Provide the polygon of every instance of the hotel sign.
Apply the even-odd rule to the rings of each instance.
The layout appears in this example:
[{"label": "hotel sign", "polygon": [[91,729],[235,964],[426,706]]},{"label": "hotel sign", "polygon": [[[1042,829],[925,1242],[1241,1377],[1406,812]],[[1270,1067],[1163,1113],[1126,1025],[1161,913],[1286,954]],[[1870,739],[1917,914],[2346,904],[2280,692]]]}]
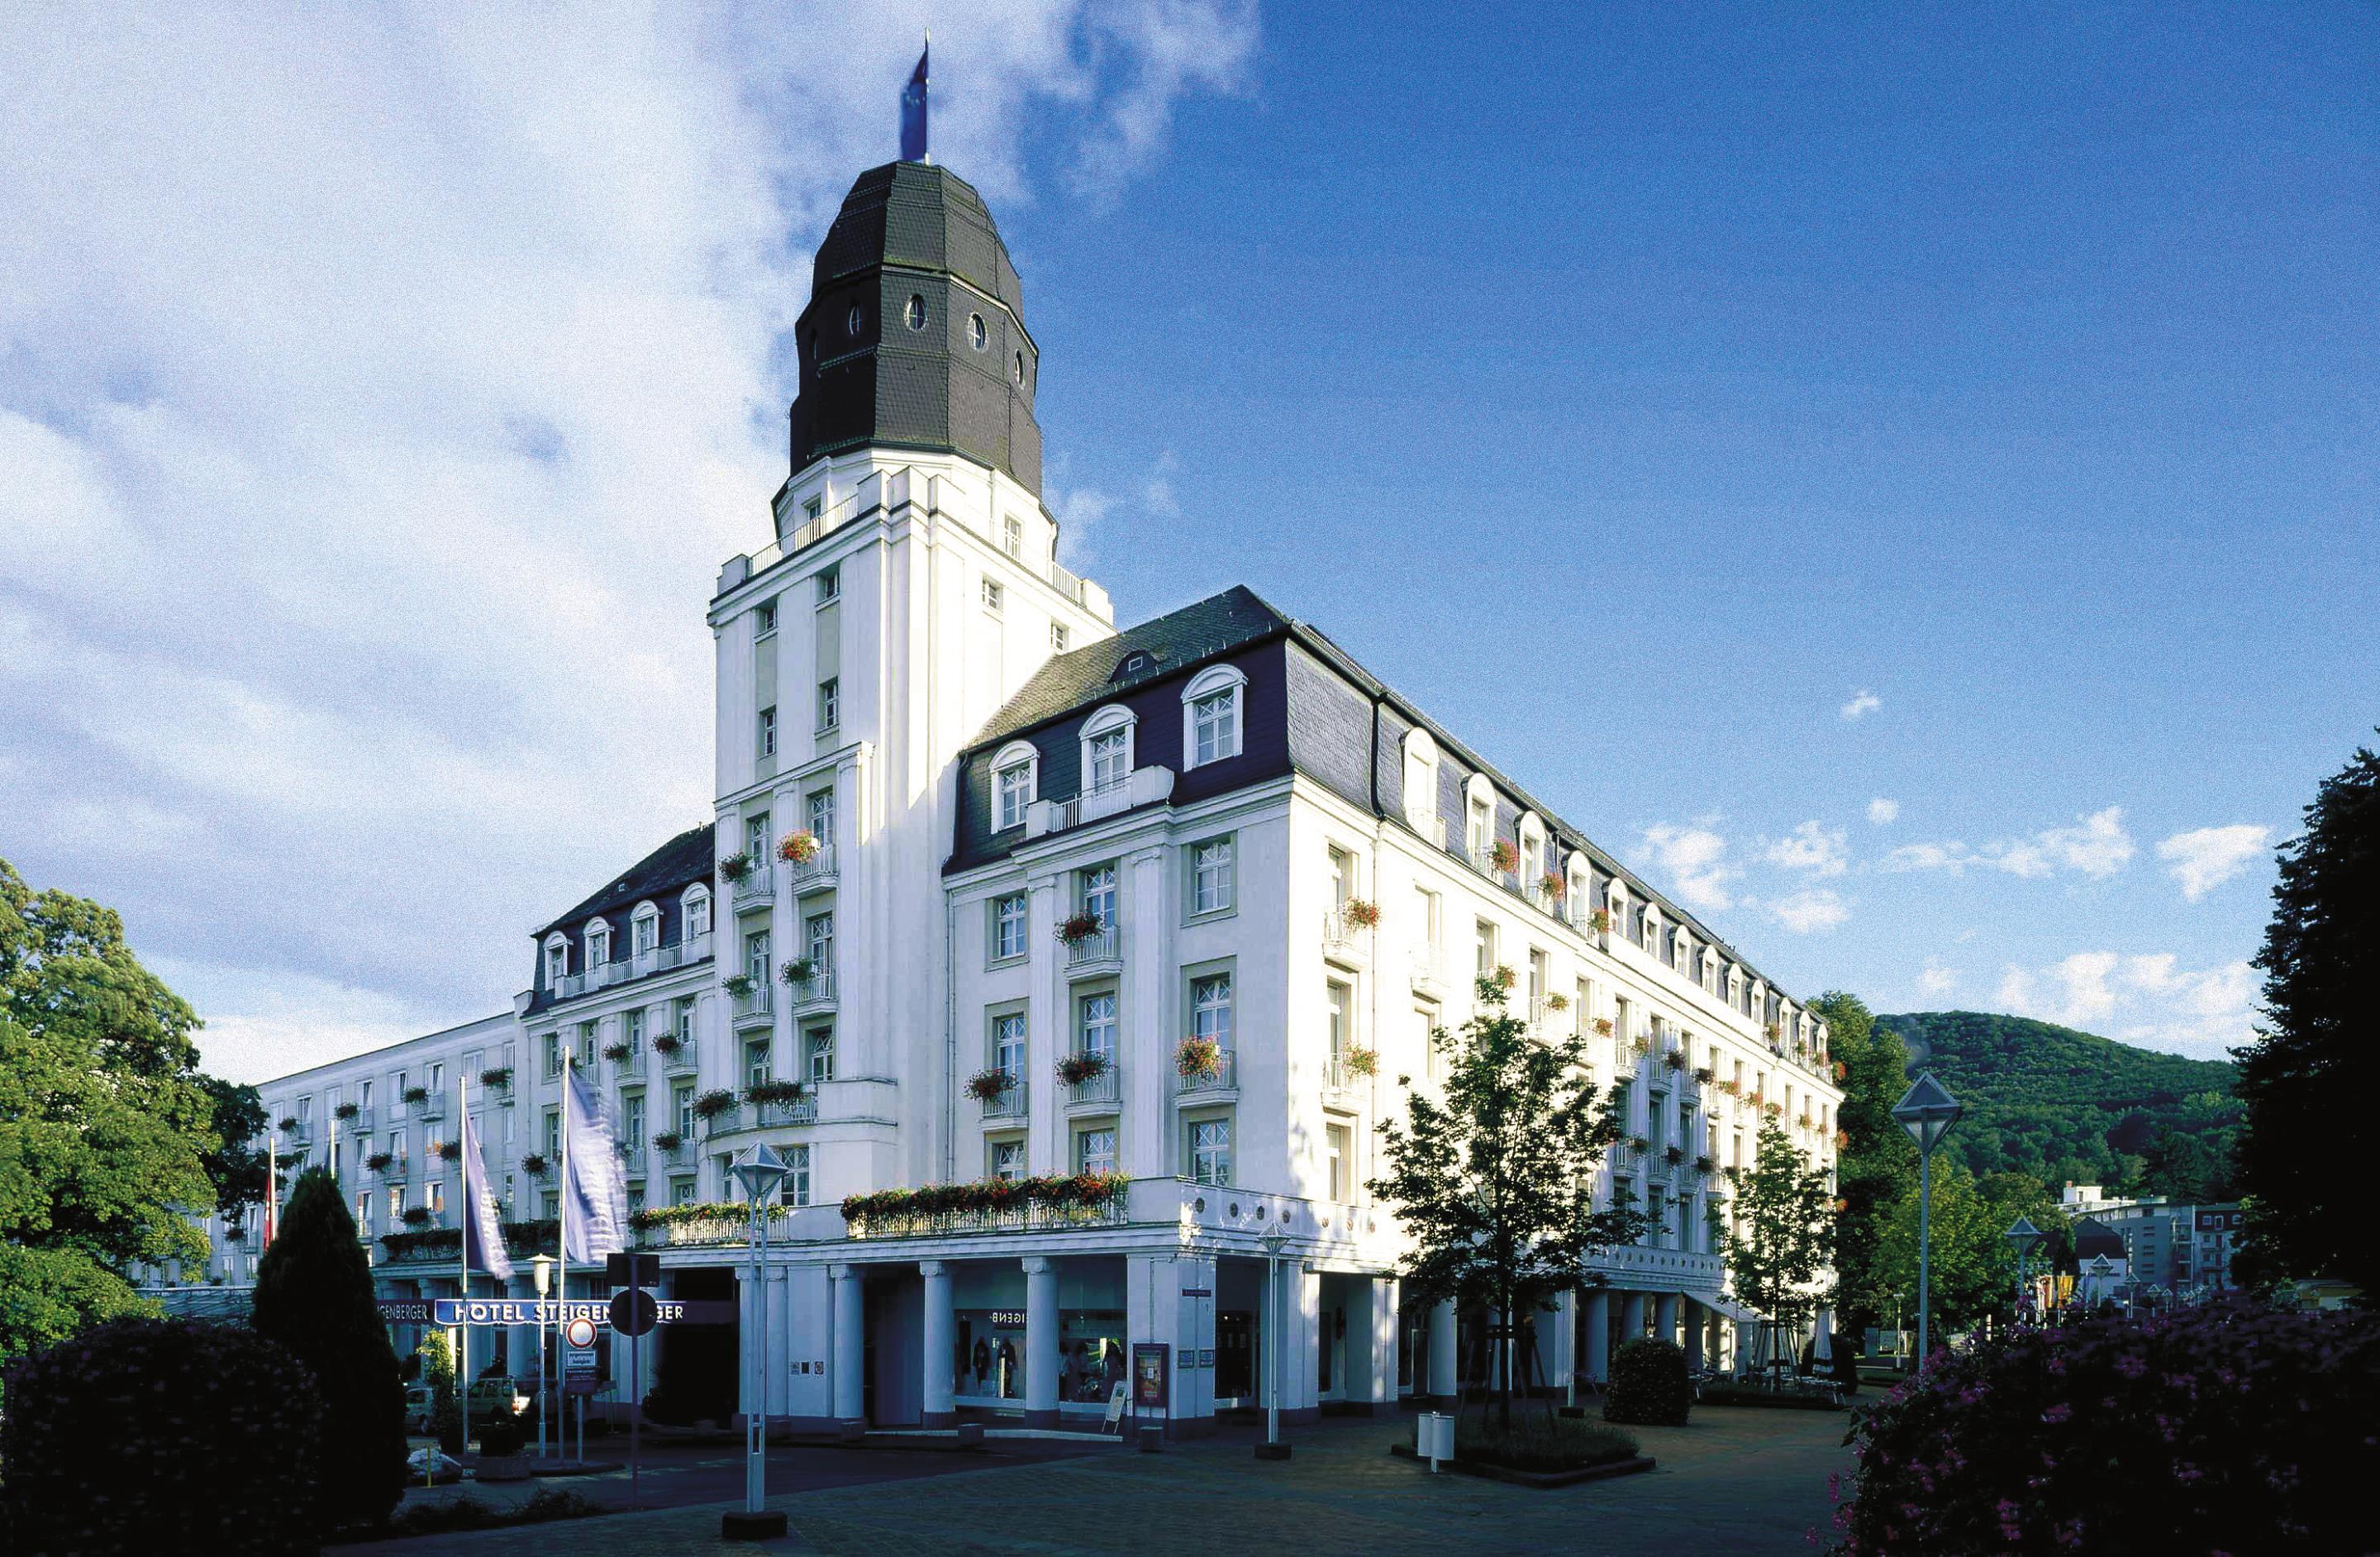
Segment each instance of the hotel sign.
[{"label": "hotel sign", "polygon": [[[610,1299],[472,1298],[382,1299],[378,1305],[383,1322],[455,1326],[561,1326],[584,1320],[600,1328],[611,1328]],[[652,1297],[653,1306],[661,1323],[731,1323],[737,1318],[737,1304],[732,1300],[697,1300]]]}]

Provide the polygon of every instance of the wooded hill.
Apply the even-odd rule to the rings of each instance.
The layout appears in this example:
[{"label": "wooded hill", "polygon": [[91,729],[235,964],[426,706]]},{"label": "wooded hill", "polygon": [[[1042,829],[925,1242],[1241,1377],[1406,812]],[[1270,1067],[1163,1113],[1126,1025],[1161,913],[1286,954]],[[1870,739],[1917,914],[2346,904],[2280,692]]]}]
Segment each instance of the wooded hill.
[{"label": "wooded hill", "polygon": [[2054,1187],[2071,1181],[2195,1200],[2230,1197],[2230,1144],[2242,1113],[2231,1091],[2237,1067],[2228,1061],[2202,1061],[2137,1048],[2082,1031],[2012,1016],[1958,1011],[1878,1016],[1876,1024],[1897,1034],[1912,1052],[1911,1074],[1930,1069],[1966,1109],[1940,1150],[1979,1175],[2011,1171],[2030,1174]]}]

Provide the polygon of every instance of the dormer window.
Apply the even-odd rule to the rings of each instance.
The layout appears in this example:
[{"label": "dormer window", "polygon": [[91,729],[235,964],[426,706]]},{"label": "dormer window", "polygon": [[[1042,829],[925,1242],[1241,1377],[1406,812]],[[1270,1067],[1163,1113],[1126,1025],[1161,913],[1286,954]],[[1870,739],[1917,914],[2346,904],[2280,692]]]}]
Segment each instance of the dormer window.
[{"label": "dormer window", "polygon": [[550,991],[558,988],[560,982],[567,975],[568,943],[563,937],[556,935],[548,941],[545,947],[546,984]]},{"label": "dormer window", "polygon": [[699,884],[688,889],[682,898],[683,929],[682,939],[687,941],[709,934],[710,930],[711,902],[708,890]]},{"label": "dormer window", "polygon": [[1024,527],[1022,519],[1013,514],[1003,517],[1003,548],[1012,558],[1021,560],[1024,547]]},{"label": "dormer window", "polygon": [[1148,670],[1150,662],[1147,653],[1135,651],[1125,658],[1119,669],[1119,675],[1133,676],[1144,674]]},{"label": "dormer window", "polygon": [[1003,748],[993,760],[994,831],[1004,831],[1024,825],[1026,809],[1035,797],[1038,769],[1038,751],[1029,743],[1019,741]]},{"label": "dormer window", "polygon": [[1434,741],[1425,730],[1416,728],[1406,735],[1403,744],[1403,808],[1406,820],[1416,831],[1429,833],[1438,816],[1437,769],[1438,755]]},{"label": "dormer window", "polygon": [[598,920],[590,923],[586,931],[587,965],[591,970],[611,961],[612,932],[605,921]]},{"label": "dormer window", "polygon": [[1194,768],[1240,755],[1242,748],[1242,697],[1246,678],[1237,668],[1222,665],[1211,667],[1193,679],[1184,693],[1185,768]]},{"label": "dormer window", "polygon": [[659,945],[660,913],[655,906],[649,902],[638,905],[632,918],[632,955],[642,956],[652,954]]},{"label": "dormer window", "polygon": [[1134,765],[1135,715],[1126,708],[1111,705],[1096,712],[1083,726],[1081,761],[1086,794],[1111,789],[1127,782]]}]

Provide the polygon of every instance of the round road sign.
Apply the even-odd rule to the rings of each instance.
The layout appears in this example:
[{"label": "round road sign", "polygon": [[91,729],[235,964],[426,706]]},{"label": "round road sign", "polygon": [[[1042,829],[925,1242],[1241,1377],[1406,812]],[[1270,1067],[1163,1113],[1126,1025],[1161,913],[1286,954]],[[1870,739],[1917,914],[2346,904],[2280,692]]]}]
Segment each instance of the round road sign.
[{"label": "round road sign", "polygon": [[597,1327],[591,1319],[581,1316],[571,1319],[565,1327],[565,1335],[567,1344],[577,1347],[591,1347],[596,1342]]},{"label": "round road sign", "polygon": [[658,1307],[650,1292],[640,1286],[618,1292],[610,1302],[610,1314],[613,1328],[621,1334],[633,1337],[650,1333],[659,1323]]}]

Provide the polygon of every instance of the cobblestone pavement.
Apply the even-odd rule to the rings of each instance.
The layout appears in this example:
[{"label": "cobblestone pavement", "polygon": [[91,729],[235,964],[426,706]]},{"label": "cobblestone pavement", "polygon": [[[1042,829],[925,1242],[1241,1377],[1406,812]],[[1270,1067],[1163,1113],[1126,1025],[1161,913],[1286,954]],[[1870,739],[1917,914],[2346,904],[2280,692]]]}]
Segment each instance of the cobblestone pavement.
[{"label": "cobblestone pavement", "polygon": [[1410,1421],[1335,1421],[1293,1434],[1296,1455],[1287,1463],[1256,1463],[1245,1441],[1174,1448],[1156,1456],[1118,1450],[1092,1456],[774,1497],[795,1533],[783,1543],[735,1547],[718,1538],[720,1504],[342,1549],[354,1554],[445,1551],[499,1557],[565,1551],[572,1557],[646,1557],[656,1551],[745,1550],[849,1553],[1184,1553],[1198,1557],[1293,1545],[1299,1555],[1558,1551],[1598,1554],[1806,1552],[1831,1540],[1829,1474],[1849,1469],[1842,1415],[1718,1407],[1697,1411],[1690,1428],[1635,1429],[1656,1472],[1548,1491],[1427,1471],[1386,1453],[1390,1442],[1410,1437]]}]

